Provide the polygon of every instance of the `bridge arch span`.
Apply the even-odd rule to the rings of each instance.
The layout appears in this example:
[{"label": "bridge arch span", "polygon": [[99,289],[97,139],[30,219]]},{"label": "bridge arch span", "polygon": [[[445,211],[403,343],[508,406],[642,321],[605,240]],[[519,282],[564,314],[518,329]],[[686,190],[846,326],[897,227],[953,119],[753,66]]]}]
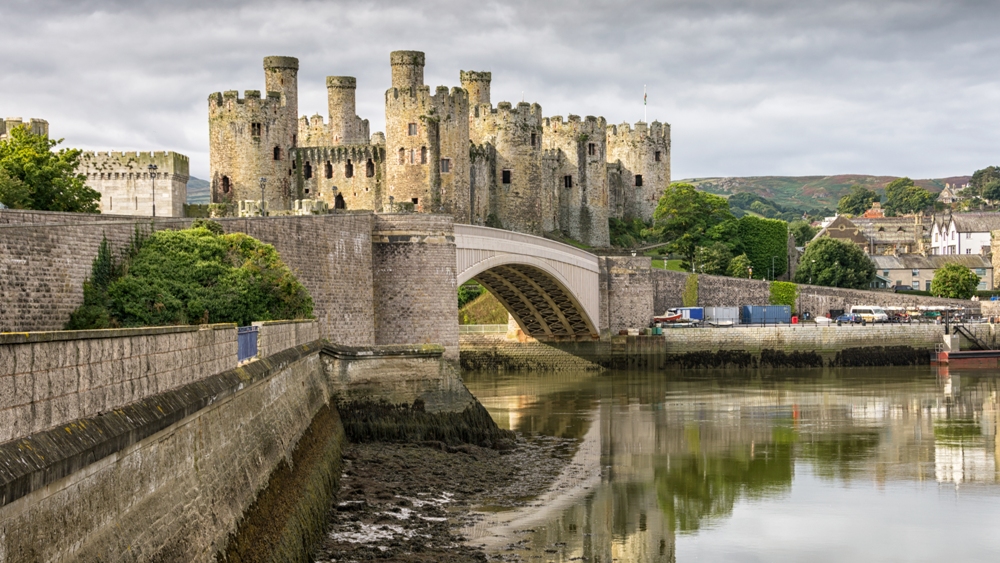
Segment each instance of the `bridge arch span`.
[{"label": "bridge arch span", "polygon": [[526,334],[542,340],[593,339],[599,336],[599,270],[597,257],[574,247],[539,237],[492,228],[455,224],[455,235],[458,285],[474,279],[488,289],[512,315]]}]

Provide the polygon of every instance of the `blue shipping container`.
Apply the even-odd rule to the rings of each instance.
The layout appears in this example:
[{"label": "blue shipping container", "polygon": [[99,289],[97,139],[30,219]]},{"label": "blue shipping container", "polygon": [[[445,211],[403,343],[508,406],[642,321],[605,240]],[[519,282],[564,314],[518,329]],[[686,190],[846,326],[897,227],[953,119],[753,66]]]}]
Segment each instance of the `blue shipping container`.
[{"label": "blue shipping container", "polygon": [[704,321],[704,308],[700,307],[681,307],[676,310],[682,313],[682,318],[685,319]]},{"label": "blue shipping container", "polygon": [[784,305],[771,305],[767,306],[742,306],[741,311],[740,320],[742,324],[788,324],[791,320],[791,310],[790,306]]}]

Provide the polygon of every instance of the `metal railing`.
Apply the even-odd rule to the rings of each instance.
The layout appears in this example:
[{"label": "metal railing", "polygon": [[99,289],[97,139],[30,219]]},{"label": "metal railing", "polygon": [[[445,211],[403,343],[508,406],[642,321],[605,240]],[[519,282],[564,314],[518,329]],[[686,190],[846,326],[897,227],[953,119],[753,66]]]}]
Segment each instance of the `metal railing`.
[{"label": "metal railing", "polygon": [[258,355],[258,331],[259,327],[254,326],[237,327],[238,345],[238,362],[241,363]]}]

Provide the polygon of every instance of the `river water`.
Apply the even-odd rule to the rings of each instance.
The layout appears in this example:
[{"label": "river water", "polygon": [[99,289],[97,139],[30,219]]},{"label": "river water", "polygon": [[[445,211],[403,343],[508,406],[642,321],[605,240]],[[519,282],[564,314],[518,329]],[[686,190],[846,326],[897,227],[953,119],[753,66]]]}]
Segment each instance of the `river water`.
[{"label": "river water", "polygon": [[516,511],[484,511],[483,521],[465,532],[473,544],[526,561],[679,561],[855,562],[864,561],[1000,561],[1000,441],[997,430],[999,373],[925,368],[834,369],[775,372],[543,373],[465,373],[462,378],[500,426],[538,437],[566,437],[580,440],[576,455],[552,491]]}]

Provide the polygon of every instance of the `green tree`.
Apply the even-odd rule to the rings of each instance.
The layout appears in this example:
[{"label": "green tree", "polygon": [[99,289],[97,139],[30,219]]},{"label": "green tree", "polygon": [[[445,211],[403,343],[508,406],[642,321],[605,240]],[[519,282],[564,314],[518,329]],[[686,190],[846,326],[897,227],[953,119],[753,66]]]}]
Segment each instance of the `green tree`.
[{"label": "green tree", "polygon": [[866,210],[870,209],[873,203],[880,201],[880,196],[875,192],[862,185],[855,185],[850,187],[848,194],[842,197],[838,203],[837,212],[841,214],[852,215],[854,216],[863,214]]},{"label": "green tree", "polygon": [[0,186],[0,196],[5,198],[11,193],[18,193],[13,205],[3,201],[6,205],[39,210],[99,213],[100,194],[85,185],[85,176],[76,172],[81,151],[77,149],[61,149],[57,152],[52,150],[63,140],[51,140],[45,135],[36,135],[23,127],[16,127],[8,133],[8,138],[0,143],[0,167],[8,178],[18,181],[22,187],[12,190],[9,184]]},{"label": "green tree", "polygon": [[727,275],[732,277],[741,278],[749,278],[752,264],[746,254],[741,254],[731,259],[727,269]]},{"label": "green tree", "polygon": [[952,263],[938,269],[935,273],[931,283],[931,291],[935,296],[959,299],[969,299],[975,292],[979,283],[979,277],[968,268],[959,264]]},{"label": "green tree", "polygon": [[809,222],[802,220],[798,220],[789,223],[788,228],[795,238],[796,244],[798,246],[804,246],[815,236],[819,229],[812,227]]},{"label": "green tree", "polygon": [[31,203],[31,193],[29,188],[23,182],[16,178],[11,177],[4,168],[0,168],[0,203],[9,208],[16,209],[24,209],[29,207]]},{"label": "green tree", "polygon": [[695,264],[695,270],[700,273],[715,275],[721,275],[725,273],[732,258],[732,254],[730,249],[725,243],[719,242],[714,242],[707,246],[701,246],[696,249]]},{"label": "green tree", "polygon": [[784,221],[755,217],[747,215],[739,219],[738,230],[738,239],[740,243],[740,247],[752,263],[755,278],[761,279],[781,276],[787,269],[787,250],[788,232],[787,225]]},{"label": "green tree", "polygon": [[888,215],[898,215],[918,212],[926,209],[932,205],[935,198],[928,190],[915,185],[913,181],[907,177],[895,179],[885,187],[886,199],[884,207]]},{"label": "green tree", "polygon": [[799,262],[794,281],[798,283],[809,283],[823,286],[860,289],[868,289],[875,275],[875,265],[867,255],[855,244],[823,236],[809,244]]},{"label": "green tree", "polygon": [[992,202],[1000,201],[1000,179],[996,179],[990,181],[983,186],[982,193],[983,198]]},{"label": "green tree", "polygon": [[1000,167],[996,166],[989,166],[985,168],[975,171],[969,183],[969,188],[965,191],[970,192],[968,195],[976,195],[985,196],[985,188],[990,182],[1000,180]]},{"label": "green tree", "polygon": [[693,185],[685,183],[676,183],[669,186],[661,197],[654,212],[653,225],[645,234],[661,241],[670,243],[667,247],[667,251],[683,256],[689,264],[694,258],[697,247],[704,246],[712,240],[708,232],[715,227],[734,218],[729,210],[729,205],[725,198],[696,190]]}]

